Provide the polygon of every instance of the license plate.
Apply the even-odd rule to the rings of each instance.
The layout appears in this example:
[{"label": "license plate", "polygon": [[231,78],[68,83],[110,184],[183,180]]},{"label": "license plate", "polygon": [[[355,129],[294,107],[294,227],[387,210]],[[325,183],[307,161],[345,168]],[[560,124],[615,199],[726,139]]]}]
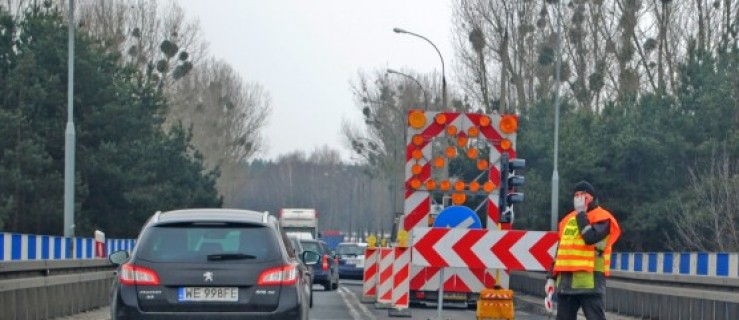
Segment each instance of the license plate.
[{"label": "license plate", "polygon": [[178,302],[238,302],[238,287],[183,287],[178,289]]},{"label": "license plate", "polygon": [[362,267],[363,269],[363,264],[364,260],[362,259],[357,259],[351,258],[353,259],[347,259],[347,264],[351,264],[356,266],[357,267]]},{"label": "license plate", "polygon": [[467,300],[467,295],[464,293],[444,293],[444,300],[458,300],[462,301]]}]

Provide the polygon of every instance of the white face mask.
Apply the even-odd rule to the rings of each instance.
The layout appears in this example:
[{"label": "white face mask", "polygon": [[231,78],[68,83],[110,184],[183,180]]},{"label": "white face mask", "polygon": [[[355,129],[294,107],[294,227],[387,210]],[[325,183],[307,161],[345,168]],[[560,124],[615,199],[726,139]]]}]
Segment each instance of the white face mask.
[{"label": "white face mask", "polygon": [[586,196],[584,195],[576,195],[573,200],[574,206],[575,211],[579,212],[581,211],[585,211],[587,207],[586,204]]}]

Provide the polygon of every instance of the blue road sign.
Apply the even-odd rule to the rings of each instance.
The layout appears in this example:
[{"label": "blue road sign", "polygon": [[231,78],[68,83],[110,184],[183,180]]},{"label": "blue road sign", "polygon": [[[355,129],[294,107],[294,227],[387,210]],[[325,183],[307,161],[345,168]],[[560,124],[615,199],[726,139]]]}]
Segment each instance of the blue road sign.
[{"label": "blue road sign", "polygon": [[463,206],[450,206],[441,211],[436,218],[433,224],[433,227],[469,228],[478,229],[482,228],[481,222],[477,214],[470,208]]}]

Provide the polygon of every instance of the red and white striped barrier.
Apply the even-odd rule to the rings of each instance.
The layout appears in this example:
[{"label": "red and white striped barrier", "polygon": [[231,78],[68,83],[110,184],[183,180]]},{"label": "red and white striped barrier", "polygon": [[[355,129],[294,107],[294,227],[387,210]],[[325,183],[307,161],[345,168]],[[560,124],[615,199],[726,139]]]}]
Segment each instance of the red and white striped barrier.
[{"label": "red and white striped barrier", "polygon": [[410,248],[395,247],[394,250],[395,259],[393,269],[394,269],[392,295],[392,303],[391,307],[395,309],[407,309],[409,306],[409,294],[410,272],[411,252]]},{"label": "red and white striped barrier", "polygon": [[381,308],[389,308],[392,302],[393,272],[393,264],[394,256],[392,248],[379,248],[379,277],[377,283],[377,303],[376,307]]},{"label": "red and white striped barrier", "polygon": [[365,251],[365,264],[363,274],[363,289],[362,302],[369,303],[376,302],[377,298],[378,262],[378,250],[374,248],[367,248]]}]

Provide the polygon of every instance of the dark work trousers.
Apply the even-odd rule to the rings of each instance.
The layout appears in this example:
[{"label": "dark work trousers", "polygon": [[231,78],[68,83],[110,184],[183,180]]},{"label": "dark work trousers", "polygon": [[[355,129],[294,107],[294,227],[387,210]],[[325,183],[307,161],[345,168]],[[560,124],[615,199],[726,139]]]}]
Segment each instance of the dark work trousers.
[{"label": "dark work trousers", "polygon": [[602,295],[598,294],[579,294],[573,295],[559,294],[557,297],[557,320],[576,320],[578,310],[581,306],[587,320],[605,320],[604,300]]}]

